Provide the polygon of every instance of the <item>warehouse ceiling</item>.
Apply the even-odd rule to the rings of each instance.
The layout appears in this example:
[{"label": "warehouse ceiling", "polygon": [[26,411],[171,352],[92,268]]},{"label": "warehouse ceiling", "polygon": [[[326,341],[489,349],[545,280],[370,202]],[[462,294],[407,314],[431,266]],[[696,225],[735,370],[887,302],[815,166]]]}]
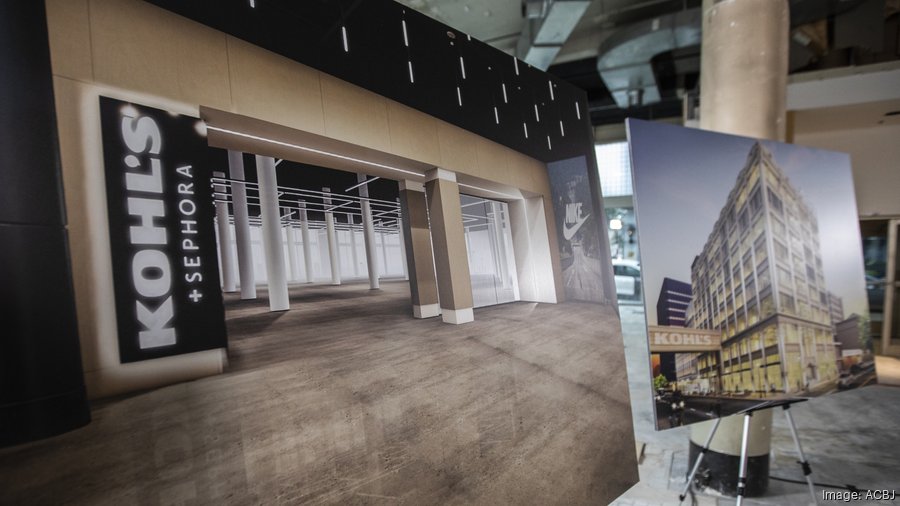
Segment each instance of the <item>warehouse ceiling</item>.
[{"label": "warehouse ceiling", "polygon": [[[592,123],[599,125],[621,122],[625,117],[652,119],[682,116],[684,95],[698,92],[700,51],[699,34],[701,0],[398,0],[407,5],[572,83],[588,92]],[[900,59],[898,36],[899,0],[789,0],[791,11],[791,73],[884,62]],[[621,88],[630,76],[641,76],[631,80],[645,83],[638,89]],[[625,61],[623,55],[633,55],[634,61]]]}]

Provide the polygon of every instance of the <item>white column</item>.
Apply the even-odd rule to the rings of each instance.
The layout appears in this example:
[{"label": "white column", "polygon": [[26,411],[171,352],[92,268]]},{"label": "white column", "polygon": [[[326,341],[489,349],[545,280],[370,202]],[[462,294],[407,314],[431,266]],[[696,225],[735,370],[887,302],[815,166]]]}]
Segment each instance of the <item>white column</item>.
[{"label": "white column", "polygon": [[382,258],[384,270],[382,272],[382,277],[384,277],[388,271],[388,253],[387,251],[385,235],[383,231],[384,227],[383,222],[379,221],[378,225],[382,230],[381,232],[377,232],[381,243],[382,254]]},{"label": "white column", "polygon": [[256,159],[262,226],[262,239],[266,260],[266,266],[270,311],[281,311],[288,310],[290,306],[284,258],[277,185],[275,163],[274,158],[256,155]]},{"label": "white column", "polygon": [[[333,285],[341,285],[341,279],[337,239],[334,222],[334,217],[333,212],[327,210],[332,205],[332,199],[325,196],[323,200],[326,207],[325,217],[327,233],[327,240]],[[330,188],[325,187],[322,192],[330,193]]]},{"label": "white column", "polygon": [[[358,189],[361,200],[362,217],[367,266],[370,285],[370,289],[380,289],[379,276],[375,249],[375,244],[374,227],[368,189],[367,185],[363,185]],[[366,180],[367,176],[360,174],[358,176],[358,182],[362,182]]]},{"label": "white column", "polygon": [[358,261],[357,246],[355,232],[355,219],[353,214],[349,213],[346,214],[350,229],[350,237],[351,251],[353,267],[353,273],[354,277],[359,277]]},{"label": "white column", "polygon": [[304,258],[304,271],[306,283],[312,283],[313,279],[312,270],[312,264],[310,240],[306,202],[301,200],[299,203],[300,209],[301,236]]},{"label": "white column", "polygon": [[399,196],[396,200],[398,204],[397,222],[399,243],[400,245],[403,274],[405,280],[409,279],[408,271],[406,246],[404,234],[404,225],[402,221],[402,217],[399,211],[400,201]]},{"label": "white column", "polygon": [[[236,292],[236,285],[234,273],[234,254],[231,246],[232,238],[231,228],[229,222],[228,204],[226,200],[226,186],[221,183],[216,183],[214,187],[216,202],[216,216],[219,244],[222,278],[223,291],[227,293]],[[213,176],[217,178],[225,178],[224,172],[214,172]]]},{"label": "white column", "polygon": [[246,187],[244,183],[236,182],[245,180],[243,152],[228,150],[230,179],[235,180],[232,184],[232,200],[234,216],[236,246],[239,276],[241,299],[253,299],[257,298],[250,234],[249,215],[248,211]]},{"label": "white column", "polygon": [[284,225],[286,234],[286,239],[288,247],[288,256],[290,269],[288,281],[299,280],[299,261],[297,257],[296,244],[296,237],[293,222],[294,215],[297,211],[290,208],[286,208]]}]

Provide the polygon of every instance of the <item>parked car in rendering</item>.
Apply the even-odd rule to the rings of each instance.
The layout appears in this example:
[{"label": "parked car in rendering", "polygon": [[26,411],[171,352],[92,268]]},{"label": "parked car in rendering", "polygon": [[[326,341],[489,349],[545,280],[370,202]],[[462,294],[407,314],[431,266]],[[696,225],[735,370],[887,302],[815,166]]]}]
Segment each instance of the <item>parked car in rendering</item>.
[{"label": "parked car in rendering", "polygon": [[612,259],[617,295],[621,299],[640,299],[641,295],[641,274],[639,262],[635,260],[619,259]]}]

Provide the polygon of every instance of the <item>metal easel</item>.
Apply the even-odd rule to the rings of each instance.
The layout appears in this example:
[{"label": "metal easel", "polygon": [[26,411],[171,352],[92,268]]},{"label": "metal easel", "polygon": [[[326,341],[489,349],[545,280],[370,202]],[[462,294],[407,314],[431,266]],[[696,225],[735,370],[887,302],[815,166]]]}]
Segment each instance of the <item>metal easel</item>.
[{"label": "metal easel", "polygon": [[[813,481],[811,476],[812,471],[803,451],[799,439],[797,430],[790,409],[791,404],[805,401],[807,399],[788,399],[780,400],[765,401],[756,406],[741,411],[735,414],[744,416],[740,460],[739,474],[737,486],[737,506],[742,505],[746,489],[747,475],[749,433],[750,423],[754,412],[780,406],[785,414],[799,457],[798,463],[801,467],[808,485],[813,504],[818,504]],[[715,423],[688,476],[687,481],[679,496],[679,502],[682,503],[686,497],[696,474],[707,452],[721,422],[721,418],[717,418]]]}]

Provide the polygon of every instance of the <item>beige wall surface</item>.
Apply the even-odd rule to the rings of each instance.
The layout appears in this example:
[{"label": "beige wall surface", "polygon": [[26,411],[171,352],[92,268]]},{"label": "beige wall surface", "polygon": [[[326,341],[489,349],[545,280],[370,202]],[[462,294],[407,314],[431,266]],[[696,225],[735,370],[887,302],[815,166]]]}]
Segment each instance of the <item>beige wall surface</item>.
[{"label": "beige wall surface", "polygon": [[117,344],[100,137],[98,96],[104,95],[197,116],[201,105],[220,109],[416,160],[544,197],[555,288],[562,301],[560,271],[546,166],[541,162],[435,118],[139,0],[46,0],[52,63],[56,95],[65,194],[69,218],[76,299],[89,396],[96,398],[220,372],[226,360],[221,350],[125,365],[119,364]]},{"label": "beige wall surface", "polygon": [[853,129],[823,131],[806,133],[795,132],[793,140],[795,144],[849,153],[851,157],[852,169],[858,210],[861,217],[880,215],[885,216],[900,215],[900,125],[895,124]]}]

